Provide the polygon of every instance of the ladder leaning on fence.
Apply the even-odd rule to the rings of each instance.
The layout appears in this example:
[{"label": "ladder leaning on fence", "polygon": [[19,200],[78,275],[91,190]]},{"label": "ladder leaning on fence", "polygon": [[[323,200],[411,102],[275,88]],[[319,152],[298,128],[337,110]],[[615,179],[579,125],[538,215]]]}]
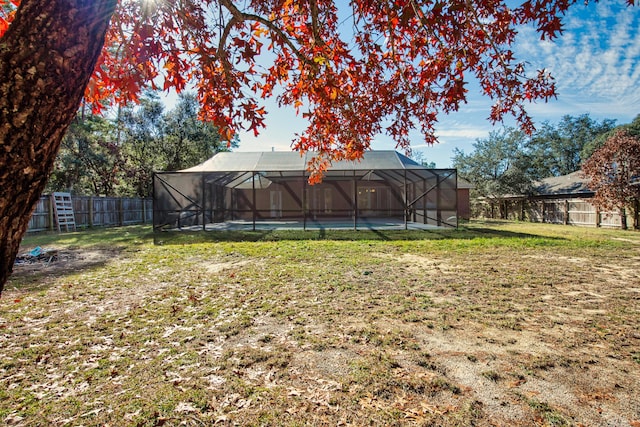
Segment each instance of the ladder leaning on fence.
[{"label": "ladder leaning on fence", "polygon": [[55,221],[57,226],[58,232],[62,232],[64,226],[65,231],[76,230],[75,219],[72,200],[70,193],[55,192],[51,195],[54,208]]}]

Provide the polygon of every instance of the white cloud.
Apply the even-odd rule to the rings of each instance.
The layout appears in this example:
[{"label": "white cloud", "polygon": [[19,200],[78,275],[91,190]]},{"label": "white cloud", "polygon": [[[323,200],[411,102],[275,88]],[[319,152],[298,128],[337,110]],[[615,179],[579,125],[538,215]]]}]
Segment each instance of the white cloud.
[{"label": "white cloud", "polygon": [[473,128],[453,128],[436,131],[436,135],[440,140],[445,141],[451,138],[467,138],[474,139],[483,137],[487,135],[488,131],[488,125],[487,127]]},{"label": "white cloud", "polygon": [[558,99],[545,106],[536,105],[529,108],[533,115],[555,113],[578,115],[587,112],[595,112],[599,116],[608,113],[622,122],[629,121],[639,112],[639,97],[637,93],[640,86],[640,40],[637,36],[640,25],[640,10],[634,7],[630,8],[621,3],[610,2],[584,5],[576,4],[570,11],[565,23],[566,33],[554,42],[540,41],[534,31],[530,28],[524,29],[521,33],[522,38],[518,44],[516,51],[521,58],[530,62],[533,68],[547,68],[556,79],[558,91]]}]

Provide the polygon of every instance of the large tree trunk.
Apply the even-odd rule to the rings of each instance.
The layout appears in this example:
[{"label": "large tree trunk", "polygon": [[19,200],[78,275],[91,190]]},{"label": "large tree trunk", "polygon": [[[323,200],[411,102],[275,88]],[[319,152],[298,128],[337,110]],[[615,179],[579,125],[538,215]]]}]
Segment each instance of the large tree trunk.
[{"label": "large tree trunk", "polygon": [[27,228],[31,214],[51,172],[62,137],[75,115],[104,43],[106,31],[118,0],[23,0],[14,20],[0,42],[0,294],[11,272],[20,242]]}]

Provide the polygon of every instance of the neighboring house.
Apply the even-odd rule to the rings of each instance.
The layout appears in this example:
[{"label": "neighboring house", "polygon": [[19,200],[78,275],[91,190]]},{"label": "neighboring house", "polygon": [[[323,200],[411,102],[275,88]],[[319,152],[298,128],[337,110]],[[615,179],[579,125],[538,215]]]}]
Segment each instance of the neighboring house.
[{"label": "neighboring house", "polygon": [[460,203],[468,209],[468,196],[459,196],[456,169],[430,169],[395,151],[367,151],[360,161],[335,161],[326,172],[322,184],[308,185],[307,164],[313,153],[302,155],[296,152],[221,152],[199,165],[182,171],[158,173],[154,176],[154,230],[159,231],[187,227],[205,230],[223,229],[224,225],[249,228],[275,228],[296,225],[306,228],[310,226],[359,227],[374,228],[391,224],[420,227],[457,227],[459,217],[465,217],[466,213],[459,214],[457,209]]},{"label": "neighboring house", "polygon": [[[601,211],[590,201],[595,193],[589,186],[589,179],[583,176],[581,170],[569,174],[557,177],[550,177],[534,183],[532,192],[528,195],[514,195],[495,203],[501,203],[500,209],[487,202],[484,210],[485,216],[491,216],[492,212],[501,211],[503,216],[510,219],[560,224],[601,227],[620,227],[620,213],[616,211]],[[630,223],[633,224],[633,218],[629,218]]]},{"label": "neighboring house", "polygon": [[546,198],[590,198],[594,196],[594,191],[589,186],[589,179],[584,176],[580,170],[566,175],[555,177],[550,177],[534,183],[532,196],[539,199]]}]

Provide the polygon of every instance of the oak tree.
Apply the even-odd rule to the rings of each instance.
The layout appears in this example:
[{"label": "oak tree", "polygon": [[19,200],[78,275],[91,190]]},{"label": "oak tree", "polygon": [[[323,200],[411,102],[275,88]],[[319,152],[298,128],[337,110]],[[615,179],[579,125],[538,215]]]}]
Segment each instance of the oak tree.
[{"label": "oak tree", "polygon": [[164,105],[156,93],[151,92],[144,95],[136,107],[130,106],[122,109],[119,114],[118,125],[122,127],[121,136],[121,143],[123,154],[126,160],[125,174],[127,180],[133,189],[133,194],[139,197],[147,197],[150,193],[153,172],[158,168],[160,161],[159,149],[166,133],[166,128],[164,124]]},{"label": "oak tree", "polygon": [[[226,151],[227,147],[223,144],[215,127],[209,122],[204,122],[198,119],[199,105],[194,93],[184,92],[180,94],[175,108],[167,113],[164,119],[167,132],[160,149],[165,160],[162,170],[177,170],[186,168],[205,161],[219,151]],[[233,141],[233,145],[237,147],[237,141]]]},{"label": "oak tree", "polygon": [[[199,105],[194,94],[189,92],[181,92],[174,108],[166,112],[157,93],[151,92],[143,96],[138,104],[117,109],[114,114],[109,116],[92,114],[83,106],[65,134],[53,170],[44,192],[71,192],[76,195],[130,196],[151,197],[151,179],[154,171],[179,170],[203,162],[219,151],[228,151],[227,145],[220,137],[215,126],[198,118]],[[233,140],[232,147],[237,146],[237,141]]]},{"label": "oak tree", "polygon": [[[216,128],[209,122],[204,122],[197,117],[200,109],[194,94],[189,92],[182,92],[178,97],[177,103],[173,109],[167,112],[157,93],[149,92],[142,96],[138,104],[120,109],[117,120],[120,128],[119,146],[124,158],[123,170],[125,174],[129,195],[135,195],[139,197],[149,197],[152,192],[152,177],[154,171],[177,170],[192,166],[208,159],[217,151],[227,151],[227,143],[221,140]],[[238,146],[235,139],[231,142],[231,146]]]},{"label": "oak tree", "polygon": [[[531,190],[534,174],[532,158],[526,151],[527,136],[522,131],[512,128],[505,128],[498,131],[491,132],[487,138],[477,139],[473,146],[473,150],[469,155],[458,149],[454,149],[453,165],[458,171],[458,176],[473,184],[472,194],[476,197],[482,197],[494,201],[501,202],[512,195],[526,194]],[[502,211],[500,215],[506,215],[506,211]]]},{"label": "oak tree", "polygon": [[608,139],[621,130],[625,131],[632,136],[640,137],[640,115],[638,115],[629,123],[621,124],[606,132],[598,134],[595,138],[590,141],[583,147],[582,158],[586,160],[598,149],[603,146]]},{"label": "oak tree", "polygon": [[558,123],[552,124],[548,122],[543,122],[532,136],[527,145],[529,151],[535,164],[536,179],[543,179],[548,177],[565,175],[579,170],[582,162],[589,158],[593,150],[589,148],[594,140],[600,136],[612,130],[615,126],[615,120],[607,119],[600,121],[593,119],[587,113],[579,116],[564,115]]},{"label": "oak tree", "polygon": [[203,108],[203,117],[213,122],[228,141],[240,127],[257,132],[264,126],[265,109],[259,99],[276,96],[280,105],[290,105],[310,121],[306,130],[293,141],[293,149],[319,152],[310,167],[316,180],[332,159],[358,159],[376,134],[386,131],[402,147],[409,147],[409,129],[420,127],[428,143],[434,143],[433,127],[439,113],[457,110],[466,98],[466,81],[475,75],[484,93],[495,100],[489,118],[494,121],[512,113],[525,130],[532,131],[532,121],[523,108],[526,102],[555,96],[553,80],[544,69],[529,73],[511,50],[519,25],[535,25],[542,38],[555,38],[561,31],[561,16],[575,0],[528,0],[516,6],[505,0],[351,0],[347,6],[338,8],[331,0],[179,0],[0,0],[0,187],[3,191],[0,201],[0,291],[6,280],[35,202],[44,187],[62,137],[76,111],[83,95],[97,106],[108,99],[116,101],[135,100],[146,84],[179,91],[193,83]]},{"label": "oak tree", "polygon": [[71,192],[77,195],[98,195],[113,196],[117,195],[123,169],[125,164],[121,148],[117,141],[116,123],[100,115],[96,115],[81,111],[69,126],[61,144],[52,173],[45,188],[45,192]]}]

